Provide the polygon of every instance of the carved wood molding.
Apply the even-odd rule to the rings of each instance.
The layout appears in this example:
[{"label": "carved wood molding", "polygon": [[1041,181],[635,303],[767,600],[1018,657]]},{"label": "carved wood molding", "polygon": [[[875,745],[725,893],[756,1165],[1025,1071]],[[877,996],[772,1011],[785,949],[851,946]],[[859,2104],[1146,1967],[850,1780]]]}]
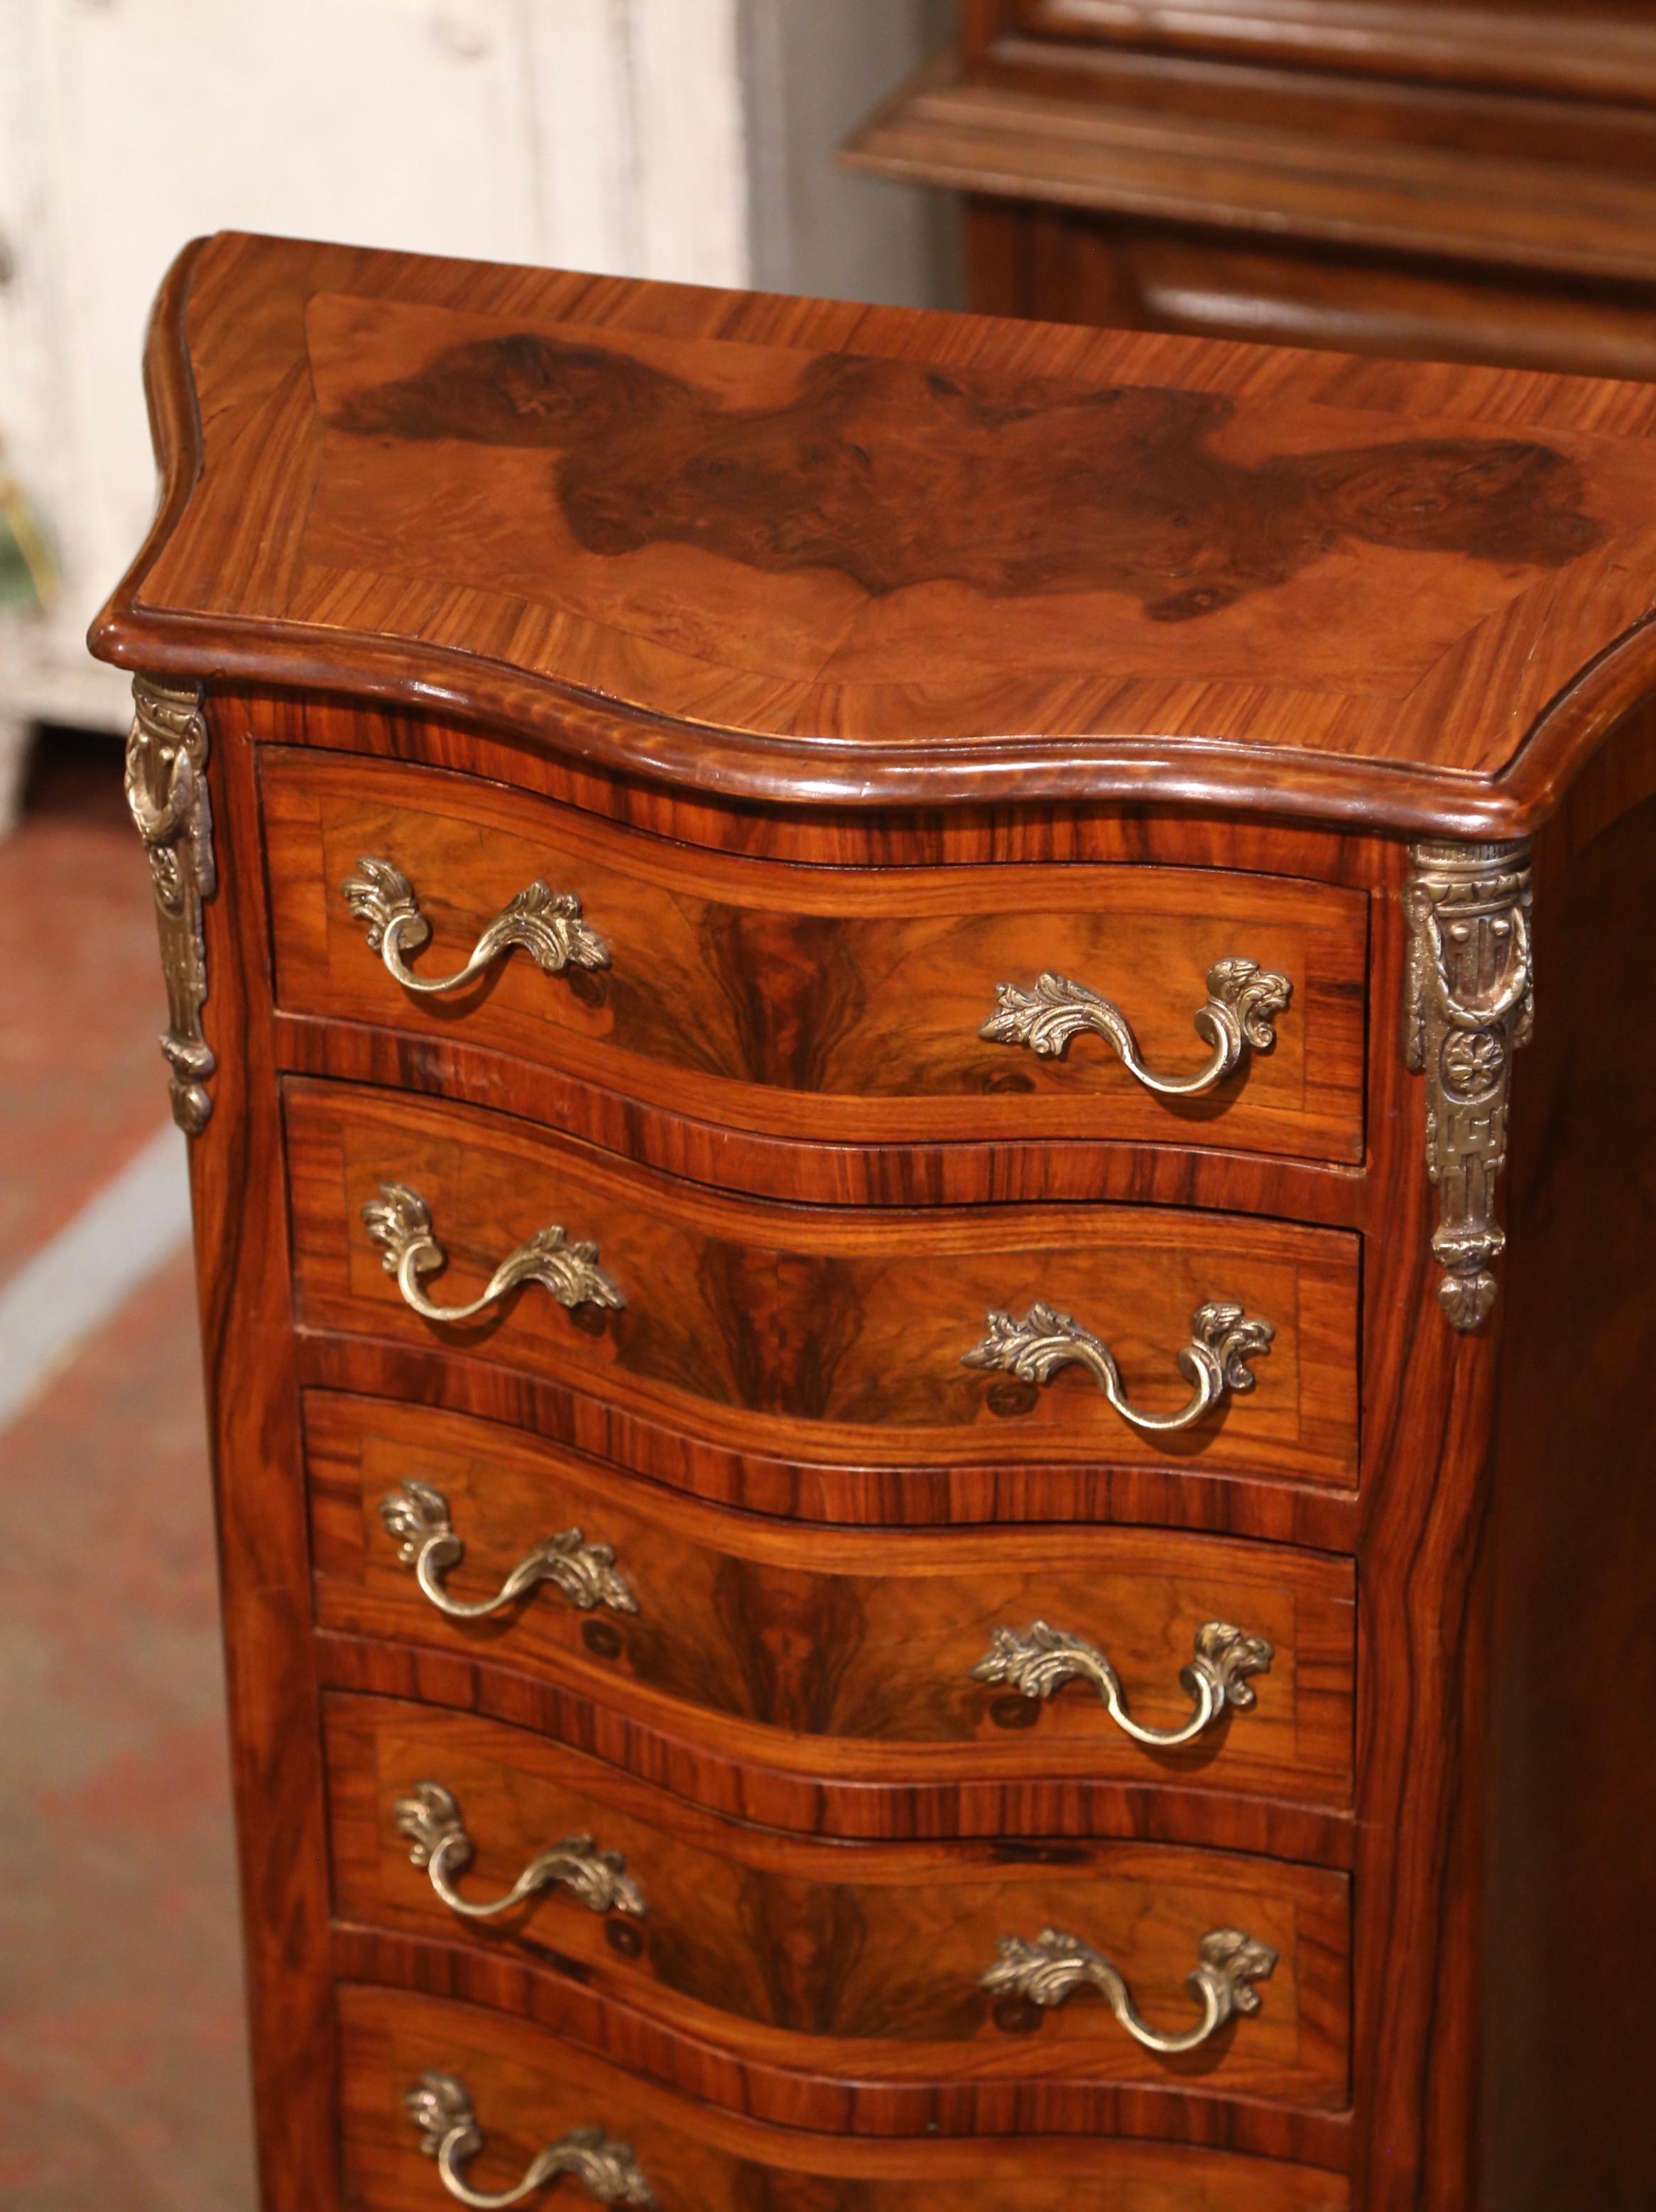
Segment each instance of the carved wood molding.
[{"label": "carved wood molding", "polygon": [[1513,1053],[1531,1038],[1533,1014],[1529,846],[1526,841],[1466,843],[1432,841],[1411,848],[1415,872],[1403,895],[1410,932],[1404,1042],[1407,1065],[1427,1079],[1428,1171],[1440,1194],[1440,1218],[1431,1245],[1446,1273],[1438,1295],[1452,1327],[1465,1332],[1479,1328],[1492,1310],[1498,1288],[1493,1268],[1506,1243],[1495,1216],[1495,1186],[1506,1162],[1508,1088]]},{"label": "carved wood molding", "polygon": [[125,748],[125,788],[128,803],[149,857],[168,1002],[168,1025],[160,1046],[172,1072],[169,1086],[174,1121],[191,1136],[201,1133],[213,1103],[204,1085],[216,1065],[202,1029],[201,1011],[208,994],[201,907],[216,889],[210,808],[205,776],[208,742],[200,687],[140,676],[134,678],[135,715]]}]

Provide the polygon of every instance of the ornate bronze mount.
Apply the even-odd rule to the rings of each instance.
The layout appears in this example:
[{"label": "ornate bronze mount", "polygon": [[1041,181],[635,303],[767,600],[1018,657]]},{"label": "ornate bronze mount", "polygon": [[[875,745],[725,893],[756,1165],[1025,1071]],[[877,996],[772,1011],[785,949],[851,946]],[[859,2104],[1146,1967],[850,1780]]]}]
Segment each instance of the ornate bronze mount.
[{"label": "ornate bronze mount", "polygon": [[1522,841],[1501,843],[1422,842],[1411,849],[1416,872],[1403,893],[1410,934],[1404,1045],[1408,1066],[1426,1077],[1428,1173],[1440,1194],[1440,1221],[1432,1240],[1434,1254],[1446,1272],[1438,1296],[1452,1326],[1464,1332],[1476,1329],[1489,1316],[1498,1291],[1494,1268],[1506,1242],[1495,1217],[1495,1183],[1506,1161],[1508,1090],[1513,1054],[1531,1039],[1533,1015],[1529,847]]},{"label": "ornate bronze mount", "polygon": [[482,2151],[484,2141],[467,2090],[453,2076],[430,2072],[407,2091],[404,2101],[408,2118],[420,2136],[422,2150],[435,2160],[443,2185],[450,2196],[475,2212],[506,2212],[563,2177],[574,2177],[599,2203],[652,2207],[657,2201],[629,2145],[609,2137],[599,2127],[579,2127],[535,2155],[517,2186],[501,2194],[481,2194],[468,2187],[465,2168]]},{"label": "ornate bronze mount", "polygon": [[411,1843],[410,1863],[427,1872],[435,1894],[454,1913],[480,1920],[508,1913],[540,1889],[560,1887],[597,1915],[612,1911],[642,1917],[648,1909],[637,1882],[627,1874],[622,1854],[600,1850],[590,1835],[570,1836],[533,1856],[506,1894],[487,1904],[467,1901],[454,1887],[454,1877],[463,1872],[474,1858],[474,1846],[454,1795],[441,1784],[428,1781],[417,1784],[410,1795],[396,1802],[395,1816],[399,1832]]},{"label": "ornate bronze mount", "polygon": [[1032,991],[1005,981],[996,986],[996,1008],[978,1033],[986,1041],[1025,1046],[1038,1055],[1062,1058],[1074,1037],[1089,1030],[1103,1037],[1113,1047],[1129,1072],[1144,1087],[1163,1097],[1193,1097],[1212,1090],[1240,1063],[1249,1048],[1269,1052],[1275,1045],[1274,1018],[1288,1006],[1292,987],[1287,979],[1243,957],[1233,956],[1218,960],[1208,972],[1209,1000],[1193,1017],[1197,1033],[1212,1048],[1207,1066],[1187,1078],[1158,1076],[1143,1063],[1130,1025],[1117,1006],[1088,987],[1049,971],[1041,973]]},{"label": "ornate bronze mount", "polygon": [[442,979],[424,980],[406,967],[404,953],[418,951],[432,933],[411,881],[387,860],[368,855],[358,859],[358,874],[344,881],[341,892],[352,915],[365,924],[367,941],[398,983],[409,991],[427,994],[458,991],[477,980],[494,961],[515,946],[526,950],[541,972],[555,975],[568,967],[597,969],[609,965],[609,951],[583,919],[580,899],[574,894],[556,892],[539,878],[516,895],[485,927],[462,969]]},{"label": "ornate bronze mount", "polygon": [[564,1307],[571,1309],[588,1304],[614,1310],[626,1304],[622,1292],[598,1265],[598,1249],[593,1242],[569,1243],[561,1226],[548,1227],[508,1254],[496,1269],[483,1293],[466,1306],[441,1308],[425,1298],[419,1279],[442,1267],[447,1255],[433,1234],[429,1210],[421,1195],[405,1185],[381,1184],[379,1199],[367,1201],[360,1211],[370,1238],[382,1248],[382,1265],[395,1279],[404,1300],[426,1320],[451,1323],[471,1320],[522,1283],[539,1282]]},{"label": "ornate bronze mount", "polygon": [[450,1619],[481,1619],[503,1609],[540,1583],[551,1582],[575,1608],[584,1611],[601,1607],[627,1613],[637,1613],[637,1601],[629,1583],[616,1566],[614,1549],[606,1543],[588,1544],[578,1527],[558,1532],[533,1548],[510,1571],[499,1591],[489,1600],[469,1602],[455,1599],[444,1589],[441,1576],[464,1556],[464,1542],[454,1533],[444,1494],[430,1486],[408,1477],[398,1490],[381,1499],[379,1512],[387,1532],[399,1541],[400,1563],[413,1568],[421,1592]]},{"label": "ornate bronze mount", "polygon": [[1116,1724],[1137,1742],[1167,1748],[1191,1742],[1218,1723],[1228,1709],[1246,1710],[1257,1704],[1257,1695],[1246,1677],[1268,1671],[1275,1655],[1271,1644],[1226,1623],[1210,1620],[1196,1630],[1194,1660],[1180,1672],[1180,1685],[1195,1702],[1190,1719],[1175,1729],[1165,1730],[1141,1726],[1128,1713],[1120,1680],[1105,1655],[1084,1639],[1037,1620],[1023,1632],[1002,1626],[993,1631],[990,1651],[971,1670],[974,1679],[992,1685],[1008,1685],[1028,1698],[1044,1701],[1068,1681],[1080,1678],[1093,1683]]},{"label": "ornate bronze mount", "polygon": [[199,685],[175,685],[141,675],[133,680],[135,716],[126,744],[125,783],[128,805],[149,857],[168,1006],[168,1025],[160,1046],[171,1070],[170,1091],[174,1120],[189,1135],[199,1134],[210,1115],[212,1101],[204,1085],[216,1065],[205,1040],[200,1018],[207,992],[202,903],[216,890],[210,807],[205,775],[208,739]]},{"label": "ornate bronze mount", "polygon": [[1048,1928],[1032,1942],[1012,1936],[1002,1939],[995,1963],[980,1977],[980,1986],[994,1996],[1018,1996],[1044,2008],[1061,2005],[1075,1990],[1090,1985],[1102,1994],[1120,2025],[1143,2047],[1167,2056],[1194,2051],[1212,2039],[1235,2014],[1256,2014],[1261,2001],[1252,1982],[1269,1977],[1278,1961],[1275,1951],[1237,1929],[1212,1930],[1201,1939],[1198,1966],[1187,1979],[1187,1988],[1202,2007],[1202,2018],[1192,2029],[1168,2035],[1150,2028],[1139,2015],[1123,1976],[1111,1963],[1081,1938]]},{"label": "ornate bronze mount", "polygon": [[1116,1411],[1135,1428],[1151,1434],[1192,1427],[1228,1394],[1251,1391],[1256,1382],[1247,1361],[1267,1352],[1275,1333],[1268,1322],[1247,1317],[1239,1303],[1209,1300],[1193,1315],[1191,1341],[1177,1352],[1178,1369],[1194,1387],[1190,1401],[1176,1413],[1160,1415],[1138,1411],[1129,1403],[1115,1359],[1105,1345],[1068,1316],[1039,1301],[1020,1322],[1000,1310],[988,1314],[986,1337],[961,1358],[965,1365],[1006,1371],[1024,1381],[1044,1385],[1064,1364],[1086,1365]]}]

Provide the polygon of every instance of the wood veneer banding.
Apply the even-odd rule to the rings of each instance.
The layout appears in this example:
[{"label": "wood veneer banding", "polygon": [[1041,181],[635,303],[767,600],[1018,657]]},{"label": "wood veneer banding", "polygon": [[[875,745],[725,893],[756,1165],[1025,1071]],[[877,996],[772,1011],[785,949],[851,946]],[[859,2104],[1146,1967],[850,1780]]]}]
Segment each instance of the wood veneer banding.
[{"label": "wood veneer banding", "polygon": [[[294,1207],[296,1304],[301,1324],[484,1353],[721,1443],[851,1464],[1111,1459],[1130,1465],[1210,1465],[1350,1488],[1359,1470],[1356,1389],[1359,1256],[1356,1239],[1295,1224],[1151,1208],[938,1210],[868,1218],[849,1210],[759,1208],[667,1182],[560,1138],[471,1109],[290,1079],[283,1093]],[[1230,1395],[1196,1428],[1149,1435],[1131,1428],[1077,1367],[1008,1400],[1001,1376],[963,1364],[995,1309],[1020,1315],[1038,1300],[1071,1315],[1112,1348],[1129,1392],[1151,1412],[1176,1412],[1191,1395],[1175,1363],[1200,1305],[1231,1299],[1276,1332],[1251,1390]],[[532,1284],[468,1325],[431,1322],[405,1306],[364,1225],[361,1209],[391,1183],[418,1192],[449,1259],[438,1304],[474,1297],[506,1254],[552,1223],[595,1245],[627,1303],[616,1311],[566,1310]]]},{"label": "wood veneer banding", "polygon": [[[548,1677],[684,1734],[716,1720],[728,1745],[753,1760],[891,1784],[1032,1775],[1349,1804],[1354,1738],[1355,1572],[1348,1560],[1192,1536],[1111,1528],[915,1534],[839,1532],[731,1516],[641,1485],[499,1425],[365,1398],[308,1394],[305,1416],[318,1620],[331,1631],[430,1644]],[[1042,1618],[1087,1638],[1107,1653],[1143,1726],[1177,1728],[1192,1710],[1180,1679],[1202,1621],[1231,1621],[1273,1644],[1270,1668],[1247,1681],[1254,1701],[1191,1745],[1159,1751],[1131,1741],[1112,1722],[1094,1685],[1075,1680],[1043,1704],[971,1678],[997,1627],[1023,1630]],[[519,1560],[554,1532],[572,1526],[612,1547],[637,1612],[585,1613],[545,1585],[504,1613],[467,1622],[446,1618],[419,1590],[379,1511],[410,1478],[437,1489],[466,1551],[444,1585],[462,1600],[491,1596]]]},{"label": "wood veneer banding", "polygon": [[[654,2022],[655,2075],[728,2103],[737,2087],[751,2116],[834,2130],[926,2133],[951,2090],[964,2127],[1000,2132],[1032,2085],[1052,2085],[1045,2130],[1063,2134],[1107,2125],[1116,2084],[1336,2112],[1346,2105],[1349,1877],[1275,1860],[1129,1842],[1032,1845],[805,1843],[704,1820],[686,1828],[669,1800],[654,1819],[617,1805],[602,1770],[499,1723],[374,1699],[332,1698],[326,1712],[336,1915],[339,1919],[486,1954],[504,1985],[516,1967],[519,2009],[544,2019],[561,2009],[572,2038],[603,2049],[614,2011]],[[1239,1926],[1280,1954],[1255,2015],[1233,2021],[1202,2050],[1174,2058],[1143,2050],[1087,1990],[1049,2012],[991,1998],[977,1985],[1003,1936],[1072,1929],[1113,1960],[1154,2027],[1178,2030],[1197,2016],[1185,1986],[1203,1934]],[[650,1909],[636,1923],[595,1914],[552,1891],[501,1923],[464,1923],[435,1898],[393,1825],[397,1797],[429,1778],[456,1796],[478,1851],[459,1886],[479,1899],[503,1891],[538,1849],[578,1833],[623,1855]],[[790,2110],[764,2109],[766,2069],[792,2080]],[[706,2046],[730,2061],[703,2091],[691,2051]]]},{"label": "wood veneer banding", "polygon": [[[977,2212],[1114,2190],[1134,2211],[1495,2212],[1477,2132],[1481,2076],[1526,2122],[1507,2166],[1587,2175],[1601,2198],[1642,2154],[1636,2130],[1595,2164],[1607,2099],[1634,2095],[1652,2068],[1644,2023],[1601,2000],[1570,2066],[1548,2033],[1569,2018],[1578,1932],[1635,1918],[1646,1714],[1600,1698],[1607,1654],[1637,1653],[1637,1358],[1624,1358],[1577,1429],[1607,1345],[1638,1311],[1637,1164],[1649,1090],[1620,1030],[1636,1010],[1647,837],[1611,826],[1656,790],[1649,684],[1648,392],[856,312],[230,240],[181,264],[156,325],[157,430],[169,465],[161,525],[97,634],[100,650],[204,682],[217,890],[205,908],[209,1119],[192,1144],[225,1587],[262,2172],[270,2206],[428,2205],[435,2182],[397,2106],[412,2069],[473,2064],[490,2179],[590,2092],[661,2146],[717,2212],[884,2212],[898,2190]],[[490,820],[525,801],[654,851],[665,876],[750,883],[763,870],[1162,871],[1321,885],[1355,920],[1367,968],[1360,1160],[1159,1144],[1143,1133],[829,1140],[683,1110],[496,1044],[277,1008],[259,750],[303,747],[320,776],[468,777]],[[592,1804],[697,1843],[724,1822],[781,1855],[974,1869],[1081,1852],[1087,1867],[1229,1868],[1352,1905],[1349,1976],[1324,1972],[1308,2072],[1264,2096],[1087,2075],[975,2080],[959,2045],[862,2087],[775,2051],[735,2052],[557,1966],[370,1919],[332,1922],[321,1738],[325,1699],[424,1707],[430,1728],[531,1745],[517,1765],[579,1774]],[[939,1772],[883,1771],[900,1746],[795,1726],[819,1662],[788,1645],[795,1603],[831,1642],[839,1601],[890,1534],[892,1559],[983,1557],[1003,1540],[1008,1573],[1051,1555],[1132,1559],[1165,1589],[1178,1560],[1257,1554],[1237,1586],[1343,1591],[1355,1575],[1355,1787],[1341,1802],[1334,1766],[1256,1770],[1251,1784],[1016,1762],[941,1741]],[[656,1559],[672,1542],[741,1561],[781,1654],[762,1694],[710,1668],[703,1703],[671,1653],[654,1681],[420,1638],[398,1617],[318,1624],[344,1522],[306,1515],[302,1413],[319,1433],[344,1395],[508,1429],[515,1488],[544,1480],[632,1513]],[[976,585],[905,581],[912,545],[883,518],[825,576],[795,558],[785,501],[750,542],[754,480],[710,505],[721,554],[698,556],[685,469],[718,446],[723,414],[764,464],[811,417],[868,427],[931,367],[954,389],[916,399],[931,432],[995,434],[984,379],[1034,389],[1036,412],[1116,388],[1211,392],[1235,405],[1188,447],[1199,513],[1241,501],[1211,535],[1218,598],[1128,591],[1092,629],[1038,586],[1004,532],[1016,503],[984,509]],[[1392,1027],[1405,1001],[1407,832],[1546,824],[1534,868],[1543,1017],[1513,1091],[1523,1134],[1492,1329],[1461,1335],[1435,1304],[1425,1087],[1407,1072]],[[1078,1390],[970,1414],[931,1353],[954,1342],[955,1310],[1051,1291],[1118,1334],[1132,1382],[1154,1395],[1195,1296],[1194,1270],[1244,1269],[1275,1304],[1257,1391],[1180,1451],[1111,1427]],[[580,555],[527,580],[590,595],[643,556],[664,598],[706,644],[798,666],[825,608],[864,595],[844,655],[805,700],[639,651],[618,694],[594,672],[613,648],[580,623],[507,624],[443,501],[454,471],[497,471],[515,485],[519,530],[484,548],[497,585],[549,501]],[[355,1212],[380,1176],[428,1176],[454,1286],[576,1201],[638,1298],[631,1337],[585,1335],[534,1291],[463,1340],[395,1300]],[[630,550],[636,477],[608,517],[592,474],[561,475],[548,428],[572,361],[549,302],[596,328],[595,393],[606,407],[638,368],[650,437],[682,402],[669,528]],[[1004,676],[972,692],[948,671],[875,700],[878,655],[935,635],[957,590],[1008,603]],[[1178,654],[1172,688],[1137,692],[1156,736],[1095,667],[1056,690],[1042,653],[1126,635]],[[1349,515],[1308,561],[1306,530],[1477,447],[1446,513]],[[1422,624],[1507,594],[1426,680],[1372,687]],[[451,536],[385,541],[387,509],[366,495],[398,460]],[[1535,1797],[1555,1850],[1526,1876],[1485,1850]],[[1234,685],[1213,659],[1222,623],[1246,632],[1251,667],[1293,682]],[[1349,646],[1348,703],[1306,707],[1299,679]],[[433,386],[426,311],[479,316]],[[310,557],[410,555],[385,591]],[[1574,1437],[1619,1462],[1600,1486],[1557,1473]],[[1291,605],[1311,633],[1298,659],[1269,662],[1271,623]],[[1590,1218],[1558,1229],[1551,1193],[1616,1210],[1598,1253]],[[1188,428],[1201,410],[1135,398],[1115,422]],[[329,424],[320,432],[303,373],[310,290]],[[877,364],[786,384],[808,353]],[[1624,1784],[1625,1816],[1594,1821],[1588,1784]],[[800,1987],[849,1986],[806,1945]],[[1050,577],[1099,556],[1091,517]],[[1004,1282],[1002,1263],[1050,1266],[1062,1284]],[[535,343],[502,354],[497,326],[528,324]]]},{"label": "wood veneer banding", "polygon": [[609,1787],[621,1790],[635,1777],[687,1804],[757,1826],[831,1840],[873,1841],[1119,1837],[1229,1849],[1348,1871],[1355,1865],[1360,1838],[1354,1814],[1269,1797],[1183,1789],[1165,1781],[1026,1776],[935,1782],[861,1778],[849,1762],[794,1765],[773,1745],[763,1760],[747,1756],[718,1720],[645,1712],[592,1686],[592,1695],[490,1656],[324,1629],[316,1633],[313,1662],[322,1680],[340,1690],[429,1704],[537,1732],[617,1770]]}]

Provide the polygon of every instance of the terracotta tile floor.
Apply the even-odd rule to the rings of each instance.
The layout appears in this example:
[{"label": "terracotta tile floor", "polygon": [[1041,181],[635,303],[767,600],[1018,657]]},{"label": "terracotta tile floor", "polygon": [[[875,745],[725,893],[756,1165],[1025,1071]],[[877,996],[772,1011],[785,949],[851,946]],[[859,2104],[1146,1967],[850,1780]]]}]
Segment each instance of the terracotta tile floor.
[{"label": "terracotta tile floor", "polygon": [[166,1116],[164,1077],[155,1048],[165,1012],[147,871],[125,808],[118,746],[107,740],[48,736],[40,741],[20,832],[0,845],[0,973],[6,980],[0,1035],[0,1280],[68,1221],[98,1187],[137,1152]]},{"label": "terracotta tile floor", "polygon": [[[253,2205],[210,1498],[188,1261],[181,1255],[146,1284],[0,1435],[6,1540],[0,1579],[0,2201],[12,2212],[246,2212]],[[146,874],[121,805],[118,748],[48,740],[21,830],[0,849],[0,960],[8,980],[0,1038],[0,1284],[152,1135],[164,1117],[164,1075],[154,1043],[163,1014]]]}]

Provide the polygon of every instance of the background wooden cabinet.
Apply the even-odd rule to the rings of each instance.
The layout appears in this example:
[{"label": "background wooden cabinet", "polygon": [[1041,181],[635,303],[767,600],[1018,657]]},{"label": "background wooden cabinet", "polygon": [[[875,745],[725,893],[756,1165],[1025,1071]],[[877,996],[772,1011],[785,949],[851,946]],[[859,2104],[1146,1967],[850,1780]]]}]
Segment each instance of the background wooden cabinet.
[{"label": "background wooden cabinet", "polygon": [[1615,376],[1656,376],[1656,17],[1636,0],[1460,0],[1452,6],[1397,0],[1195,0],[1173,10],[1141,0],[961,0],[958,46],[904,88],[852,141],[847,157],[860,167],[965,191],[969,303],[987,312]]}]

